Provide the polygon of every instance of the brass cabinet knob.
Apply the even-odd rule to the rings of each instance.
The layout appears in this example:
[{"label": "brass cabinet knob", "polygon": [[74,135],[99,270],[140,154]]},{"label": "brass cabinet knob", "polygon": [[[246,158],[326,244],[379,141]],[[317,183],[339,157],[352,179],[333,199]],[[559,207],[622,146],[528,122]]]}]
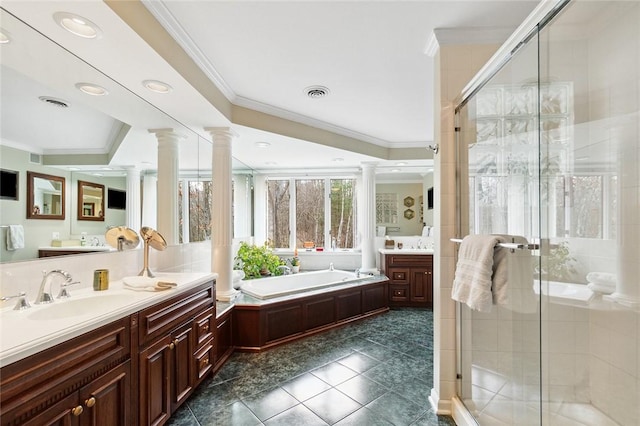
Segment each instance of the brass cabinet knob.
[{"label": "brass cabinet knob", "polygon": [[176,337],[173,342],[175,346],[177,346],[179,342],[179,341]]},{"label": "brass cabinet knob", "polygon": [[96,398],[93,396],[92,396],[86,400],[85,403],[86,407],[88,407],[89,408],[94,406],[96,402]]},{"label": "brass cabinet knob", "polygon": [[170,350],[172,350],[176,347],[175,346],[174,342],[171,342],[168,346]]},{"label": "brass cabinet knob", "polygon": [[72,408],[71,412],[75,417],[80,416],[83,412],[83,407],[80,405],[77,406],[73,408]]}]

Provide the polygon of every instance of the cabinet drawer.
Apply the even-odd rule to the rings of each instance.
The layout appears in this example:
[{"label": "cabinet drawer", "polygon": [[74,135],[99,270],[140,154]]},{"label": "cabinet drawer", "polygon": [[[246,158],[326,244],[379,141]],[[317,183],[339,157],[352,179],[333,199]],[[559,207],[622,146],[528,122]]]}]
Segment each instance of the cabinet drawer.
[{"label": "cabinet drawer", "polygon": [[206,343],[203,348],[195,354],[196,369],[197,379],[198,381],[205,377],[208,372],[212,369],[213,363],[213,349],[212,342],[211,340]]},{"label": "cabinet drawer", "polygon": [[213,313],[213,309],[204,312],[196,318],[195,322],[196,326],[196,344],[197,348],[201,348],[206,342],[214,337],[214,330]]},{"label": "cabinet drawer", "polygon": [[390,290],[390,301],[408,301],[410,296],[409,293],[409,289],[407,285],[395,285],[391,284],[389,288]]},{"label": "cabinet drawer", "polygon": [[428,264],[432,264],[433,255],[414,255],[390,254],[386,255],[386,259],[387,267],[392,266],[405,266],[409,267],[416,266],[424,266]]},{"label": "cabinet drawer", "polygon": [[392,284],[408,284],[410,279],[410,272],[409,268],[388,268],[388,276]]},{"label": "cabinet drawer", "polygon": [[139,312],[139,344],[142,346],[169,332],[177,325],[195,317],[204,311],[213,307],[214,301],[214,290],[213,283],[210,282],[197,287],[186,293],[181,294],[166,301]]}]

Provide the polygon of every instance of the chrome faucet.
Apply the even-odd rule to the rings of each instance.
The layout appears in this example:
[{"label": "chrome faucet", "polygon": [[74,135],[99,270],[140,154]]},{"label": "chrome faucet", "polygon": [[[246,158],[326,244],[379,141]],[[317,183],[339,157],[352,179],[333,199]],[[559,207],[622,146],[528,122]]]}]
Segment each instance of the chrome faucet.
[{"label": "chrome faucet", "polygon": [[100,246],[100,242],[99,238],[94,236],[92,239],[91,246]]},{"label": "chrome faucet", "polygon": [[334,271],[334,265],[332,261],[329,265],[329,269],[330,271]]},{"label": "chrome faucet", "polygon": [[37,304],[45,304],[52,303],[53,299],[51,295],[51,286],[49,283],[49,292],[45,292],[45,287],[48,282],[50,282],[50,278],[55,275],[59,275],[65,278],[65,283],[67,284],[71,283],[72,279],[71,275],[65,271],[56,269],[48,272],[44,272],[42,281],[39,289],[38,294],[34,303]]},{"label": "chrome faucet", "polygon": [[282,270],[282,275],[288,275],[292,274],[292,270],[289,266],[285,265],[281,265],[277,267],[278,270]]},{"label": "chrome faucet", "polygon": [[14,308],[12,309],[17,310],[22,310],[27,309],[31,306],[26,298],[26,293],[24,292],[20,292],[19,294],[11,296],[1,297],[0,296],[0,301],[6,301],[11,299],[18,298],[18,300]]}]

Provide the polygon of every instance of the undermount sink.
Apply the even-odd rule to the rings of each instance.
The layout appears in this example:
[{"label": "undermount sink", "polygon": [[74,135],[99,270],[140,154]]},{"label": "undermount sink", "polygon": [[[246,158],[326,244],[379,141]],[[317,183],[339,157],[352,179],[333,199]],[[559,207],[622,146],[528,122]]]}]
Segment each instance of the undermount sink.
[{"label": "undermount sink", "polygon": [[44,305],[35,305],[37,310],[28,314],[28,318],[36,320],[49,320],[69,318],[80,316],[92,313],[97,314],[107,312],[114,308],[125,305],[132,300],[130,295],[122,294],[113,294],[111,295],[97,295],[93,297],[89,297],[77,299],[60,300],[56,299],[52,304]]}]

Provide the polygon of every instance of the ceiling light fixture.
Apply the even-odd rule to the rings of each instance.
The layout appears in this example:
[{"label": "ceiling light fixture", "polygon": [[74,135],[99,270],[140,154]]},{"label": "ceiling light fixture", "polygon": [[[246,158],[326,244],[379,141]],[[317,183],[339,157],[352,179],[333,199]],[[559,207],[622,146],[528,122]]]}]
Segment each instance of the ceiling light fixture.
[{"label": "ceiling light fixture", "polygon": [[256,142],[255,145],[256,147],[264,149],[264,148],[268,148],[271,144],[269,142],[259,141],[261,142]]},{"label": "ceiling light fixture", "polygon": [[395,169],[391,169],[391,172],[396,173],[400,172],[401,170],[397,168],[393,168]]},{"label": "ceiling light fixture", "polygon": [[101,36],[101,29],[95,24],[89,20],[78,15],[66,12],[56,12],[53,16],[54,20],[64,29],[79,37],[92,39]]},{"label": "ceiling light fixture", "polygon": [[314,86],[307,87],[305,90],[306,95],[310,98],[315,99],[323,98],[329,95],[330,91],[327,87],[318,85],[314,85]]},{"label": "ceiling light fixture", "polygon": [[157,80],[144,80],[143,83],[144,87],[145,87],[149,90],[157,93],[164,94],[168,93],[172,91],[172,87],[168,84]]},{"label": "ceiling light fixture", "polygon": [[331,160],[334,162],[343,162],[344,160],[344,158],[338,157],[334,158]]},{"label": "ceiling light fixture", "polygon": [[84,93],[89,95],[96,96],[103,96],[109,93],[106,89],[98,85],[90,83],[78,83],[74,86]]},{"label": "ceiling light fixture", "polygon": [[408,163],[404,161],[399,161],[401,162],[397,162],[396,165],[399,166],[404,166],[408,165]]}]

